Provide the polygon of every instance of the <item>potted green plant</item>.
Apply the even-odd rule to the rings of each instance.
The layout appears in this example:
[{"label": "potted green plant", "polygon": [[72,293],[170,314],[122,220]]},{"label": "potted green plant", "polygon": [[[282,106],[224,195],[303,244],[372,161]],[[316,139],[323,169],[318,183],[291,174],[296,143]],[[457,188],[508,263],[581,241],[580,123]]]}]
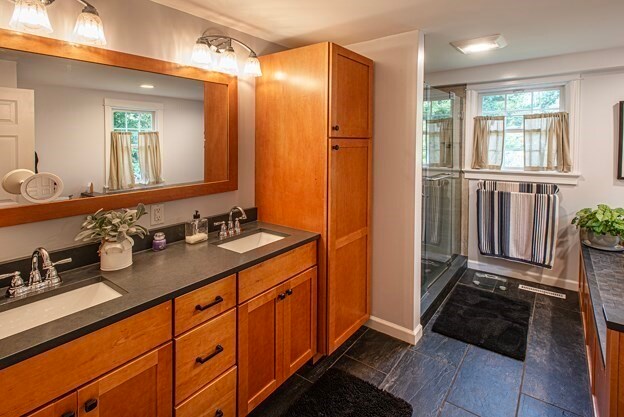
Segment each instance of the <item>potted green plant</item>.
[{"label": "potted green plant", "polygon": [[122,269],[132,265],[132,249],[134,242],[131,236],[138,236],[143,239],[149,233],[146,228],[137,224],[138,220],[147,212],[143,204],[139,204],[136,209],[129,209],[105,211],[101,209],[92,215],[87,216],[81,227],[81,231],[76,235],[75,240],[90,241],[101,241],[99,251],[101,262],[100,269],[104,271],[113,271]]},{"label": "potted green plant", "polygon": [[599,249],[614,251],[619,251],[624,250],[622,243],[624,242],[624,208],[618,208],[613,209],[604,204],[599,204],[597,209],[585,208],[577,212],[575,218],[571,221],[576,227],[581,229],[581,238],[584,244]]}]

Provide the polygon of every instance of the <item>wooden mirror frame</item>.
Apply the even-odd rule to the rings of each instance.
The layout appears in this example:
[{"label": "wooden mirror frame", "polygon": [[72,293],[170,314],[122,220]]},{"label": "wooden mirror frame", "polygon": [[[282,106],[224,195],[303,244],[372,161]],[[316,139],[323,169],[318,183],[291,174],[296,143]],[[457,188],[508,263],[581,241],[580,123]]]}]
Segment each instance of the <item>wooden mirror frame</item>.
[{"label": "wooden mirror frame", "polygon": [[624,180],[624,101],[620,101],[618,107],[618,115],[617,113],[619,130],[618,137],[618,147],[617,180]]},{"label": "wooden mirror frame", "polygon": [[71,43],[65,41],[0,29],[0,48],[33,53],[62,58],[197,80],[204,82],[204,123],[205,127],[204,148],[204,183],[166,186],[161,188],[53,202],[39,205],[12,206],[0,208],[0,227],[41,221],[72,216],[94,212],[101,208],[107,210],[135,206],[140,203],[150,204],[238,190],[238,78],[221,73],[208,71],[198,68],[131,54]]}]

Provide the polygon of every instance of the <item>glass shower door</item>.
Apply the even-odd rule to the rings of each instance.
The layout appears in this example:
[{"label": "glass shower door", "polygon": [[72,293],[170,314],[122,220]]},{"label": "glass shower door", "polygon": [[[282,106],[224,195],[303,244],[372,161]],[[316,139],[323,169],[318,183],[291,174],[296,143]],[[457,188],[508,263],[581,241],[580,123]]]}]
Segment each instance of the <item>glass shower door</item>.
[{"label": "glass shower door", "polygon": [[461,195],[460,160],[461,156],[460,113],[460,103],[454,94],[432,88],[426,85],[425,90],[423,138],[423,148],[422,223],[422,295],[447,271],[456,256],[461,252]]}]

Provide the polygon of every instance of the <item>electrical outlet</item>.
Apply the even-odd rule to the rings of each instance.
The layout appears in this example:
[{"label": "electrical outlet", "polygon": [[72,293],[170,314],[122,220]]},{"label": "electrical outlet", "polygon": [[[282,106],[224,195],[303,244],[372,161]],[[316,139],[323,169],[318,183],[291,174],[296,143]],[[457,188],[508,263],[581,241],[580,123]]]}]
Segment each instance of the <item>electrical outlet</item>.
[{"label": "electrical outlet", "polygon": [[151,214],[151,218],[150,225],[153,226],[163,224],[165,221],[165,213],[164,204],[152,204],[150,210]]}]

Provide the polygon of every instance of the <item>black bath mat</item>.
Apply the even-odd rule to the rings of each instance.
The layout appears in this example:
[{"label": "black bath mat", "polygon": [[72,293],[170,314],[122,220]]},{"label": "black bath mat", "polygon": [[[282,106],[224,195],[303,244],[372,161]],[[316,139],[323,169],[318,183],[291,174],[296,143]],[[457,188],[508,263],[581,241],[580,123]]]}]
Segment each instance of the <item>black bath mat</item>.
[{"label": "black bath mat", "polygon": [[457,284],[431,329],[435,332],[523,361],[526,354],[527,338],[531,309],[531,304],[525,301],[512,299],[493,293]]},{"label": "black bath mat", "polygon": [[377,388],[373,385],[338,369],[330,368],[321,378],[292,405],[282,417],[411,417],[413,410],[411,405],[405,401]]}]

